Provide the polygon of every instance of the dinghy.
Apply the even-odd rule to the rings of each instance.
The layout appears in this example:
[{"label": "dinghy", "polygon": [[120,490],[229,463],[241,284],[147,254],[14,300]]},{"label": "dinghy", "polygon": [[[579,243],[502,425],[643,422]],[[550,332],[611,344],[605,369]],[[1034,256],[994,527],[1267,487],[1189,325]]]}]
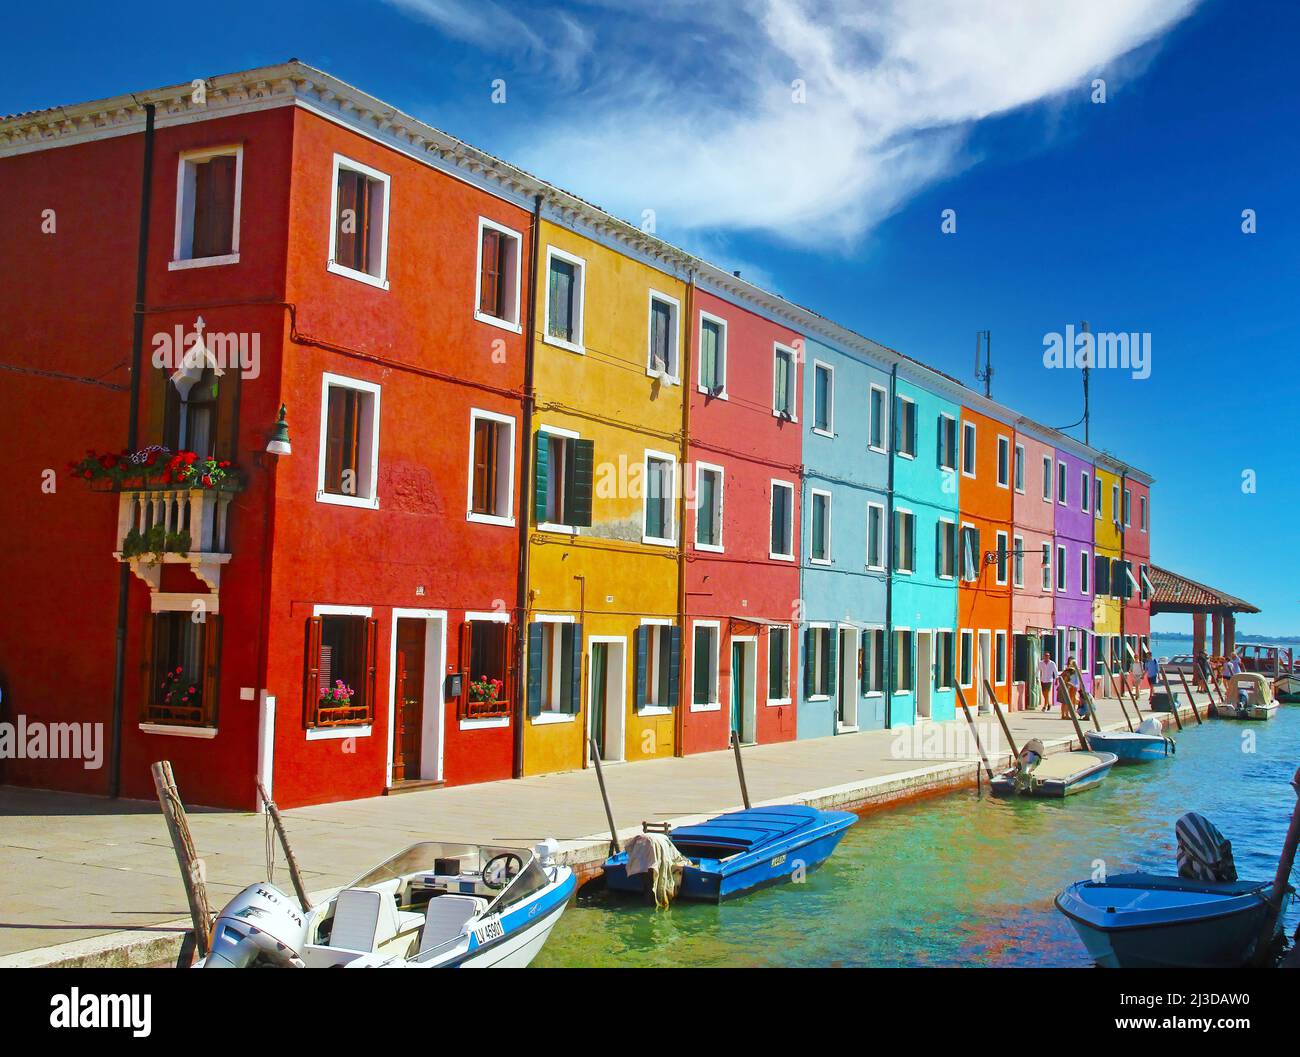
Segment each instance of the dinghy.
[{"label": "dinghy", "polygon": [[1212,703],[1215,715],[1221,718],[1245,720],[1268,720],[1273,718],[1280,705],[1274,700],[1268,679],[1263,674],[1252,672],[1236,673],[1230,680],[1223,701]]},{"label": "dinghy", "polygon": [[1176,746],[1173,740],[1165,735],[1159,721],[1149,718],[1141,723],[1136,731],[1087,731],[1085,735],[1089,748],[1095,751],[1113,753],[1119,764],[1138,764],[1166,758],[1174,754]]},{"label": "dinghy", "polygon": [[554,841],[546,841],[532,849],[423,842],[412,846],[363,874],[319,907],[303,912],[292,898],[270,883],[253,884],[237,895],[219,915],[213,927],[210,954],[195,965],[210,968],[277,967],[498,967],[526,967],[537,955],[566,908],[576,884],[571,868],[553,862]]},{"label": "dinghy", "polygon": [[1300,703],[1300,675],[1289,674],[1279,677],[1275,682],[1273,688],[1274,699],[1283,703]]},{"label": "dinghy", "polygon": [[994,778],[991,784],[992,792],[1000,796],[1022,795],[1052,798],[1066,797],[1095,787],[1104,779],[1118,758],[1115,753],[1107,751],[1086,752],[1080,751],[1062,752],[1047,756],[1042,755],[1042,743],[1033,738],[1021,752],[1019,765]]},{"label": "dinghy", "polygon": [[[685,860],[676,891],[683,898],[717,903],[765,886],[785,882],[797,874],[801,877],[828,859],[856,817],[849,812],[821,810],[802,805],[781,805],[730,812],[697,824],[677,828],[645,826],[650,836],[661,832]],[[607,887],[617,892],[648,893],[655,887],[656,871],[653,867],[629,873],[631,848],[614,852],[603,865]],[[642,864],[634,854],[633,869]]]}]

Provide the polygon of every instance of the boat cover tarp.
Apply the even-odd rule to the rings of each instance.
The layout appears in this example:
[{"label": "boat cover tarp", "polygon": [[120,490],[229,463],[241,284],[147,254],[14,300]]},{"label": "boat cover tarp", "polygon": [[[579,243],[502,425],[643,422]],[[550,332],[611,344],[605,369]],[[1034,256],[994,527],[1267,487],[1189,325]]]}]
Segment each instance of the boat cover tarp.
[{"label": "boat cover tarp", "polygon": [[717,844],[740,851],[756,848],[787,835],[812,823],[821,814],[816,809],[802,805],[784,805],[777,807],[748,809],[718,816],[700,824],[680,827],[671,831],[674,842]]},{"label": "boat cover tarp", "polygon": [[1091,753],[1075,751],[1058,753],[1047,757],[1041,761],[1033,771],[1034,778],[1040,781],[1057,780],[1067,782],[1081,774],[1101,765],[1103,761],[1101,757]]},{"label": "boat cover tarp", "polygon": [[663,908],[668,906],[676,894],[683,869],[690,863],[683,857],[667,835],[655,832],[633,835],[626,844],[627,861],[626,872],[629,877],[648,872],[651,874],[651,890],[657,907]]},{"label": "boat cover tarp", "polygon": [[1176,826],[1178,875],[1184,878],[1212,882],[1229,882],[1238,880],[1230,842],[1208,819],[1196,812],[1188,812],[1178,819]]}]

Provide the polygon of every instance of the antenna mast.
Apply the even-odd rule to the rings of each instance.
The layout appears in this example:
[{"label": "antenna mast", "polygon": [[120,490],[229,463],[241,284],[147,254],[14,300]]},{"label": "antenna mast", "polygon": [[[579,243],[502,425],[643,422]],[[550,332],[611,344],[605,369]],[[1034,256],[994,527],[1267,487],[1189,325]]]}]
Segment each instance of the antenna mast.
[{"label": "antenna mast", "polygon": [[[975,376],[977,380],[984,382],[984,390],[986,398],[991,396],[991,382],[994,372],[991,363],[991,330],[979,330],[977,334]],[[984,364],[981,368],[981,338],[983,342],[983,352]]]},{"label": "antenna mast", "polygon": [[[1090,366],[1093,356],[1090,348],[1082,368],[1082,377],[1084,404],[1084,414],[1083,418],[1084,430],[1084,443],[1089,445],[1090,420],[1089,379]],[[1083,334],[1090,334],[1088,321],[1084,320],[1080,323]]]}]

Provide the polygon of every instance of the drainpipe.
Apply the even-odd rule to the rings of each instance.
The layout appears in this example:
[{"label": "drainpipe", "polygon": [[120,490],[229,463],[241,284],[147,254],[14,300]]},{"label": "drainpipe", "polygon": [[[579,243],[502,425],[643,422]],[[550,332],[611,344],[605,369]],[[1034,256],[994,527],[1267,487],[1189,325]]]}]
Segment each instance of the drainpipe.
[{"label": "drainpipe", "polygon": [[519,554],[517,568],[516,609],[519,614],[519,626],[515,648],[515,668],[516,672],[514,702],[515,719],[513,740],[512,777],[521,778],[524,772],[524,725],[526,721],[527,676],[524,659],[527,635],[529,560],[528,537],[532,503],[529,485],[532,460],[532,428],[535,400],[534,383],[535,331],[538,248],[540,236],[540,216],[542,196],[535,194],[532,221],[526,318],[526,333],[522,419],[520,486],[520,507],[518,515]]},{"label": "drainpipe", "polygon": [[883,687],[885,706],[885,729],[892,728],[892,697],[893,637],[892,618],[894,573],[893,568],[894,534],[895,471],[896,453],[894,444],[897,374],[897,362],[891,367],[888,420],[891,436],[885,439],[889,453],[886,531],[886,568],[887,572],[885,628],[886,634],[884,657]]},{"label": "drainpipe", "polygon": [[[686,491],[684,477],[679,499],[677,567],[677,616],[681,647],[679,651],[679,690],[676,708],[674,756],[684,756],[685,715],[687,708],[683,700],[687,692],[687,647],[685,631],[686,613]],[[681,377],[682,393],[682,428],[680,444],[680,463],[684,475],[688,471],[688,446],[692,385],[694,374],[693,354],[695,273],[692,269],[688,274],[686,294],[686,329]],[[721,629],[719,635],[719,651],[721,651]]]},{"label": "drainpipe", "polygon": [[[155,105],[146,102],[143,162],[138,235],[129,399],[127,450],[134,451],[138,448],[139,406],[141,387],[141,359],[144,331],[147,264],[155,122]],[[111,718],[109,796],[115,798],[119,795],[121,780],[121,746],[124,706],[125,661],[129,590],[131,574],[128,563],[121,563],[119,567],[112,712]]]}]

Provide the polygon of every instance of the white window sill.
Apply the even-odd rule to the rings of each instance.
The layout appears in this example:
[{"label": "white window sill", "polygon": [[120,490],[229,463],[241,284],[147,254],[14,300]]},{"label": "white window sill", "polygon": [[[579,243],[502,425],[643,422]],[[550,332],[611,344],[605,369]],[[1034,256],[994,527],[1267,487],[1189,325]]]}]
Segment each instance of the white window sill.
[{"label": "white window sill", "polygon": [[138,724],[138,728],[142,733],[160,735],[207,739],[215,738],[218,732],[217,727],[197,727],[182,725],[142,722]]},{"label": "white window sill", "polygon": [[789,421],[793,424],[798,424],[798,418],[792,414],[783,412],[778,409],[772,409],[772,416],[776,418]]},{"label": "white window sill", "polygon": [[866,698],[883,698],[884,694],[883,690],[871,690],[873,691],[868,691],[864,694],[862,696]]},{"label": "white window sill", "polygon": [[888,454],[888,450],[886,448],[869,444],[867,449],[871,452],[881,454]]},{"label": "white window sill", "polygon": [[975,472],[968,472],[963,469],[961,472],[961,476],[970,479],[974,480],[977,476]]},{"label": "white window sill", "polygon": [[239,263],[240,257],[239,252],[209,257],[174,260],[168,263],[168,270],[172,271],[193,269],[220,266]]},{"label": "white window sill", "polygon": [[473,317],[479,322],[517,334],[522,333],[522,327],[518,323],[490,315],[476,310]]},{"label": "white window sill", "polygon": [[548,725],[574,722],[577,718],[575,714],[549,711],[544,711],[538,715],[530,717],[530,723],[533,725]]},{"label": "white window sill", "polygon": [[354,280],[379,289],[388,290],[390,285],[386,278],[373,275],[369,273],[356,270],[329,260],[327,264],[327,270],[334,274]]},{"label": "white window sill", "polygon": [[885,565],[878,565],[868,564],[866,567],[867,571],[872,572],[883,572],[887,571]]},{"label": "white window sill", "polygon": [[641,541],[643,544],[657,546],[668,547],[672,547],[676,545],[675,539],[654,537],[643,534]]},{"label": "white window sill", "polygon": [[808,696],[807,700],[809,702],[815,702],[828,701],[830,700],[829,695],[823,694],[816,694]]},{"label": "white window sill", "polygon": [[957,470],[956,466],[951,466],[940,464],[938,466],[939,471],[944,474],[956,474]]},{"label": "white window sill", "polygon": [[954,579],[954,574],[947,574],[941,573],[936,575],[939,580],[951,581]]},{"label": "white window sill", "polygon": [[794,562],[794,554],[781,554],[769,552],[769,559],[775,561]]},{"label": "white window sill", "polygon": [[372,733],[372,724],[317,728],[309,728],[305,733],[306,740],[310,741],[325,740],[337,740],[358,737],[369,737]]},{"label": "white window sill", "polygon": [[908,569],[896,569],[894,571],[896,575],[910,576],[914,574],[914,570]]},{"label": "white window sill", "polygon": [[788,706],[793,703],[791,698],[785,697],[786,698],[770,699],[766,701],[766,707],[772,707]]},{"label": "white window sill", "polygon": [[891,693],[896,697],[903,696],[909,696],[915,692],[911,689],[903,689],[901,690],[896,690]]},{"label": "white window sill", "polygon": [[646,705],[637,710],[636,715],[643,717],[654,717],[668,715],[672,714],[672,708],[667,706],[653,705]]},{"label": "white window sill", "polygon": [[999,489],[1006,490],[1010,487],[1008,483],[997,482],[996,485]]},{"label": "white window sill", "polygon": [[585,347],[580,343],[571,342],[561,338],[550,335],[543,335],[543,343],[581,355],[585,355]]},{"label": "white window sill", "polygon": [[509,725],[509,716],[473,719],[460,719],[459,724],[459,730],[465,730],[488,729],[505,727]]},{"label": "white window sill", "polygon": [[707,544],[698,542],[694,545],[694,549],[698,551],[718,554],[725,553],[725,548],[721,545]]},{"label": "white window sill", "polygon": [[900,450],[896,450],[896,455],[900,458],[906,459],[910,461],[915,459],[915,453]]},{"label": "white window sill", "polygon": [[810,556],[809,561],[810,564],[824,567],[828,567],[832,565],[832,559],[825,559],[811,558]]},{"label": "white window sill", "polygon": [[676,375],[663,371],[656,370],[652,368],[647,368],[645,373],[647,377],[660,381],[665,385],[670,386],[679,385],[680,382]]},{"label": "white window sill", "polygon": [[818,427],[813,427],[811,432],[817,435],[830,439],[834,439],[834,432]]},{"label": "white window sill", "polygon": [[366,509],[379,509],[379,501],[377,496],[368,498],[363,497],[342,495],[323,491],[318,491],[316,496],[317,502],[331,505],[335,505]]},{"label": "white window sill", "polygon": [[558,523],[542,522],[537,524],[536,528],[540,531],[545,531],[569,535],[577,535],[577,527]]},{"label": "white window sill", "polygon": [[856,725],[847,725],[837,723],[837,734],[842,734],[857,733],[860,728]]},{"label": "white window sill", "polygon": [[504,516],[483,514],[472,512],[468,512],[466,516],[467,521],[476,523],[494,525],[508,527],[514,527],[516,523],[512,516]]},{"label": "white window sill", "polygon": [[707,387],[700,385],[696,385],[697,392],[711,399],[716,399],[725,401],[729,399],[729,395],[725,388],[719,391],[715,391]]},{"label": "white window sill", "polygon": [[720,702],[715,703],[703,704],[692,703],[690,707],[690,712],[714,712],[722,710]]}]

